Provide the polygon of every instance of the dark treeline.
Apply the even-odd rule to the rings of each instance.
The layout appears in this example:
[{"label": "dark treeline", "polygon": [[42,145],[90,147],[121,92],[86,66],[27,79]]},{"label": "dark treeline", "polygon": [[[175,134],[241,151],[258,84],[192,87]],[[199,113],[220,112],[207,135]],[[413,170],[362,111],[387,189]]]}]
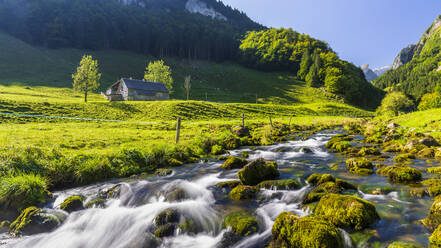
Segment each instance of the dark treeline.
[{"label": "dark treeline", "polygon": [[264,27],[250,20],[245,14],[226,6],[215,0],[204,0],[208,5],[227,17],[228,21],[218,20],[197,14],[191,14],[185,10],[186,0],[141,0],[123,1],[131,4],[122,4],[122,0],[0,0],[0,29],[29,43],[52,48],[70,47],[85,49],[113,49],[128,50],[139,53],[149,54],[159,57],[171,56],[180,58],[203,59],[218,61],[234,58],[237,54],[237,49],[241,36],[246,30],[261,29]]}]

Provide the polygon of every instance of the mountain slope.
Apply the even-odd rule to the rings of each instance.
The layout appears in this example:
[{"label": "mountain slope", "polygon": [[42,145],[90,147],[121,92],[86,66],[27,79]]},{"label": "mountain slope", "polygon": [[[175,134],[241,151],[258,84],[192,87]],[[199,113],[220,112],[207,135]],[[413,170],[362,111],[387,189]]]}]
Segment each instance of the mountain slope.
[{"label": "mountain slope", "polygon": [[440,15],[423,34],[420,40],[417,44],[409,46],[402,50],[395,60],[393,67],[393,70],[390,70],[374,81],[374,85],[383,89],[393,89],[402,91],[418,100],[426,93],[432,92],[441,79],[441,17]]}]

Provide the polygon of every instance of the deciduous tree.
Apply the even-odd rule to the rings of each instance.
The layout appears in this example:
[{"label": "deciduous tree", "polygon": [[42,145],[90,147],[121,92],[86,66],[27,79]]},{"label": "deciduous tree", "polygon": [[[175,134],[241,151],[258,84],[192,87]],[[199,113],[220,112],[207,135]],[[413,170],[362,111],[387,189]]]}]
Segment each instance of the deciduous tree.
[{"label": "deciduous tree", "polygon": [[87,96],[89,92],[99,89],[99,81],[101,77],[101,73],[99,73],[98,61],[93,59],[91,55],[84,55],[81,60],[76,73],[72,75],[73,83],[73,87],[75,90],[84,92],[84,99],[87,103]]},{"label": "deciduous tree", "polygon": [[171,68],[169,66],[165,65],[163,60],[159,60],[154,62],[150,62],[146,69],[144,79],[151,82],[159,83],[163,83],[169,91],[169,93],[172,93],[173,87],[173,81]]}]

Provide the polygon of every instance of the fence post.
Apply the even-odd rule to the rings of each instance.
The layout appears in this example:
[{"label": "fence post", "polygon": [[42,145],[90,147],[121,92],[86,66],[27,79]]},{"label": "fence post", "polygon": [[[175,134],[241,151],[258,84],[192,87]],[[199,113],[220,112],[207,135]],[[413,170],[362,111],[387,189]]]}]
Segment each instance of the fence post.
[{"label": "fence post", "polygon": [[176,144],[178,144],[180,136],[181,120],[181,119],[179,116],[177,119],[176,135]]},{"label": "fence post", "polygon": [[273,125],[271,116],[269,116],[269,120],[271,127],[272,130],[273,126]]},{"label": "fence post", "polygon": [[243,112],[242,115],[242,127],[245,127],[245,117]]}]

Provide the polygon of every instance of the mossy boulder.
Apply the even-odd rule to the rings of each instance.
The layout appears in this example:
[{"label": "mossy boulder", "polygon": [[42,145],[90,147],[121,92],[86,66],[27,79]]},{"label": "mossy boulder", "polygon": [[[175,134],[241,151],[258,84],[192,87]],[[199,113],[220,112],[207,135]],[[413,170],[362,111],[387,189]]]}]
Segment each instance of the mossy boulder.
[{"label": "mossy boulder", "polygon": [[362,175],[368,175],[373,174],[373,170],[374,166],[373,166],[372,162],[367,159],[363,157],[364,158],[351,158],[346,160],[346,166],[349,172],[353,174]]},{"label": "mossy boulder", "polygon": [[22,211],[16,220],[9,225],[9,231],[11,234],[18,235],[22,234],[29,235],[51,231],[59,225],[59,221],[56,217],[49,214],[45,213],[40,209],[36,207],[29,207]]},{"label": "mossy boulder", "polygon": [[428,147],[433,147],[440,146],[439,142],[434,138],[431,136],[427,136],[425,137],[419,141],[419,143]]},{"label": "mossy boulder", "polygon": [[415,243],[409,242],[397,241],[392,243],[386,248],[422,248],[424,247],[420,245]]},{"label": "mossy boulder", "polygon": [[436,248],[437,248],[441,247],[441,227],[437,227],[439,228],[436,228],[429,238],[429,240],[431,247]]},{"label": "mossy boulder", "polygon": [[308,177],[306,181],[310,184],[314,186],[316,186],[323,183],[330,182],[334,182],[336,181],[335,177],[330,174],[322,174],[314,173]]},{"label": "mossy boulder", "polygon": [[427,187],[427,192],[430,197],[436,197],[440,195],[441,195],[441,179],[429,179],[423,181],[422,184]]},{"label": "mossy boulder", "polygon": [[390,182],[401,184],[409,184],[418,183],[422,178],[422,173],[418,170],[411,167],[407,165],[401,164],[397,164],[395,165],[394,165],[382,168],[377,171],[377,174],[384,176],[386,176]]},{"label": "mossy boulder", "polygon": [[175,209],[166,209],[158,214],[155,218],[154,220],[154,224],[157,228],[158,227],[162,226],[168,223],[174,223],[179,221],[179,214],[177,210]]},{"label": "mossy boulder", "polygon": [[326,148],[334,150],[338,152],[342,152],[346,150],[350,147],[351,147],[351,141],[354,139],[350,136],[345,134],[340,134],[331,138],[326,144]]},{"label": "mossy boulder", "polygon": [[184,189],[177,187],[171,190],[172,191],[166,192],[166,193],[165,197],[167,201],[172,202],[178,202],[182,201],[186,199],[188,199],[189,195],[188,194]]},{"label": "mossy boulder", "polygon": [[387,144],[386,146],[386,143],[383,147],[383,152],[401,152],[403,149],[401,145],[397,144]]},{"label": "mossy boulder", "polygon": [[193,220],[189,218],[185,218],[185,219],[181,221],[177,227],[178,228],[180,229],[182,233],[193,234],[199,233],[200,229],[197,225]]},{"label": "mossy boulder", "polygon": [[230,181],[219,183],[215,186],[217,187],[220,188],[234,188],[239,185],[241,184],[241,182],[236,180],[231,180],[233,181]]},{"label": "mossy boulder", "polygon": [[240,157],[230,156],[222,165],[221,167],[224,169],[230,170],[233,169],[240,169],[242,168],[248,163],[246,159],[238,158]]},{"label": "mossy boulder", "polygon": [[272,248],[285,247],[308,248],[312,247],[329,248],[337,248],[344,247],[342,238],[339,229],[332,224],[316,217],[305,217],[301,218],[294,214],[287,212],[282,212],[276,219],[272,229],[273,240],[270,246]]},{"label": "mossy boulder", "polygon": [[401,154],[396,156],[393,160],[395,161],[393,162],[403,162],[410,161],[416,158],[414,154],[408,153],[404,153],[406,154]]},{"label": "mossy boulder", "polygon": [[423,150],[419,151],[417,155],[418,157],[429,158],[434,158],[435,156],[435,150],[432,148],[424,148]]},{"label": "mossy boulder", "polygon": [[362,199],[354,196],[333,194],[328,194],[322,197],[315,210],[315,215],[324,218],[338,227],[353,231],[359,231],[364,229],[375,223],[380,218],[374,205],[368,201]]},{"label": "mossy boulder", "polygon": [[238,176],[241,181],[244,185],[250,185],[254,186],[263,181],[268,180],[273,180],[278,179],[280,175],[277,164],[274,162],[266,161],[261,158],[256,160],[249,163],[238,172]]},{"label": "mossy boulder", "polygon": [[381,153],[379,149],[378,148],[368,147],[363,147],[363,148],[359,150],[358,155],[361,156],[378,155],[382,154]]},{"label": "mossy boulder", "polygon": [[154,235],[159,238],[168,237],[174,235],[176,228],[177,227],[175,223],[166,223],[165,225],[161,226],[154,231]]},{"label": "mossy boulder", "polygon": [[408,193],[409,193],[410,196],[414,198],[421,198],[429,195],[426,189],[424,188],[411,188]]},{"label": "mossy boulder", "polygon": [[427,169],[427,172],[433,174],[441,174],[441,167],[431,167]]},{"label": "mossy boulder", "polygon": [[297,189],[301,187],[301,185],[297,180],[291,179],[286,179],[284,180],[270,180],[264,181],[258,184],[256,187],[260,189],[271,189],[288,190]]},{"label": "mossy boulder", "polygon": [[436,198],[431,207],[428,215],[426,218],[422,220],[422,224],[430,231],[433,231],[439,227],[441,223],[441,198]]},{"label": "mossy boulder", "polygon": [[80,195],[74,195],[76,196],[71,196],[65,199],[61,205],[60,204],[60,209],[70,213],[71,212],[77,211],[83,209],[83,203],[85,199],[85,197]]},{"label": "mossy boulder", "polygon": [[155,171],[155,175],[160,176],[167,176],[172,174],[173,172],[173,170],[168,168],[160,168]]},{"label": "mossy boulder", "polygon": [[256,217],[252,215],[245,211],[238,211],[230,214],[226,217],[224,223],[225,227],[230,228],[231,228],[234,233],[238,235],[244,236],[248,236],[257,232],[258,228],[258,225]]},{"label": "mossy boulder", "polygon": [[255,198],[258,192],[258,190],[256,187],[243,185],[239,185],[230,191],[229,196],[232,200],[249,200]]}]

